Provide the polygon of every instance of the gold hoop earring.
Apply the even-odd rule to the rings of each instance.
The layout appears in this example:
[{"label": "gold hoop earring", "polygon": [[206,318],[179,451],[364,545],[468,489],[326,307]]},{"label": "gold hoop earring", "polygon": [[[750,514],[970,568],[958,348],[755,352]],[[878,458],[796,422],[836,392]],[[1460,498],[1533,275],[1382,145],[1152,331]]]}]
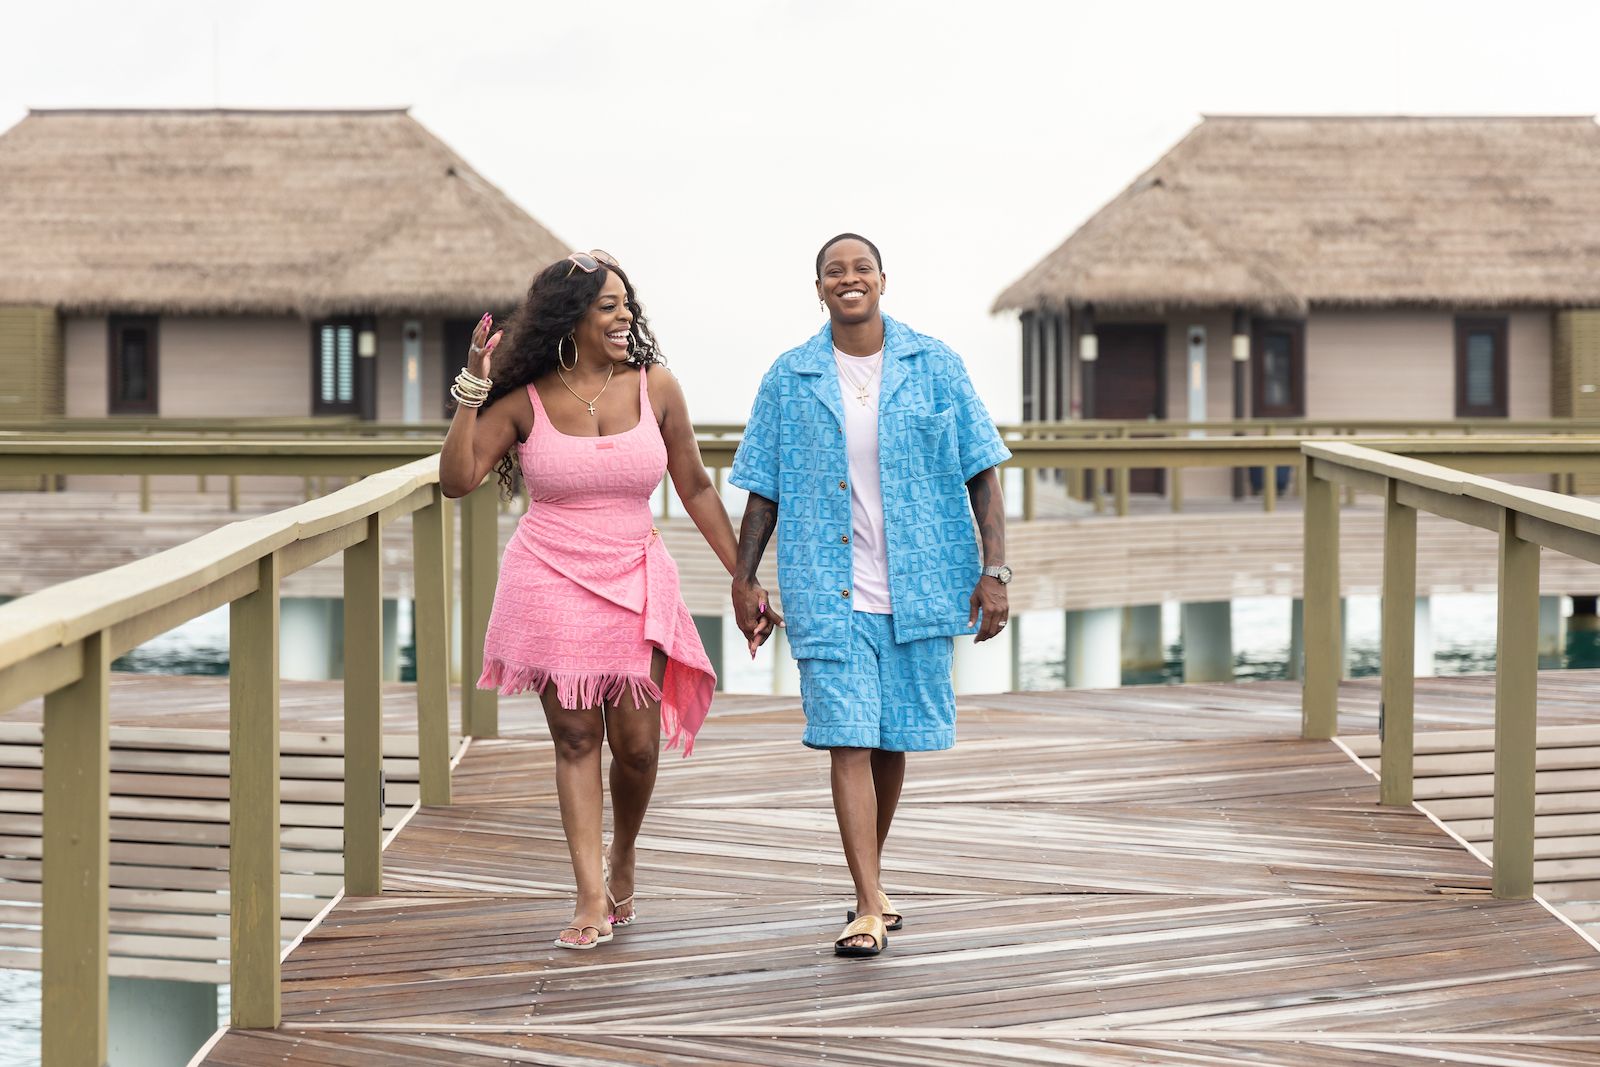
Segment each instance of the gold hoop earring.
[{"label": "gold hoop earring", "polygon": [[575,369],[577,360],[577,348],[574,335],[570,333],[564,340],[572,342],[572,346],[573,354],[571,363],[567,363],[563,357],[562,341],[558,341],[558,364],[562,369],[570,371]]}]

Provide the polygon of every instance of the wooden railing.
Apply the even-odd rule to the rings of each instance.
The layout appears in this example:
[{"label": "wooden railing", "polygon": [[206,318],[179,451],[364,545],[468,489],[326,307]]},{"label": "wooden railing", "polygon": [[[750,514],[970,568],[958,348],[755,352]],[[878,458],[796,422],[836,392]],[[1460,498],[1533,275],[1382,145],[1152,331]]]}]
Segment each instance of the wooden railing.
[{"label": "wooden railing", "polygon": [[[438,441],[425,437],[292,440],[194,436],[114,438],[99,434],[0,434],[0,477],[19,475],[123,474],[139,478],[142,511],[149,509],[151,477],[166,474],[220,475],[228,478],[230,509],[237,509],[240,476],[294,474],[306,480],[306,496],[312,496],[311,480],[341,475],[362,475],[438,450]],[[1111,473],[1110,507],[1120,516],[1130,512],[1132,472],[1141,469],[1165,470],[1172,511],[1183,510],[1182,471],[1197,468],[1289,468],[1298,487],[1302,463],[1301,446],[1319,438],[1259,434],[1243,436],[1057,437],[1018,433],[1006,441],[1015,458],[1007,465],[1032,473],[1021,478],[1022,518],[1036,518],[1039,475],[1056,471],[1088,475],[1084,499],[1101,509],[1101,472]],[[1450,456],[1450,465],[1482,473],[1537,472],[1563,477],[1591,469],[1571,460],[1593,445],[1571,430],[1576,423],[1561,422],[1562,432],[1535,437],[1440,437],[1423,435],[1424,424],[1412,424],[1412,435],[1358,438],[1361,444],[1404,456]],[[700,429],[699,449],[719,488],[739,446],[738,427],[709,426]],[[1267,513],[1277,509],[1276,478],[1264,477],[1260,502]],[[665,518],[667,495],[661,490],[658,511]],[[1558,468],[1544,466],[1557,457],[1567,457]]]},{"label": "wooden railing", "polygon": [[[383,463],[392,467],[316,501],[227,526],[150,558],[54,587],[0,606],[0,713],[39,696],[44,697],[42,939],[44,1064],[49,1065],[105,1063],[109,911],[109,678],[112,659],[149,638],[224,604],[230,605],[230,851],[232,1020],[240,1027],[273,1027],[280,1021],[279,770],[279,591],[284,577],[332,555],[342,554],[344,569],[344,891],[353,895],[377,894],[382,881],[381,542],[386,525],[411,514],[421,804],[450,803],[448,710],[452,508],[439,491],[436,455],[397,466],[381,442],[341,442],[342,462],[307,445],[252,458],[271,470],[319,461],[338,473],[355,473]],[[464,499],[462,511],[461,657],[464,664],[479,663],[497,564],[495,488],[491,481]],[[495,694],[461,688],[462,735],[495,736],[498,716]],[[253,459],[244,453],[219,458],[184,444],[185,455],[154,447],[144,458],[192,469]],[[70,454],[61,457],[89,470],[106,470],[113,460]]]},{"label": "wooden railing", "polygon": [[[1005,435],[1120,438],[1149,436],[1232,435],[1286,436],[1361,435],[1541,435],[1557,433],[1600,434],[1600,419],[1561,418],[1515,419],[1477,417],[1454,419],[1236,419],[1192,421],[1176,420],[1100,420],[1094,419],[997,424]],[[393,436],[412,435],[442,437],[449,425],[449,420],[397,421],[366,421],[350,416],[221,418],[108,416],[104,417],[62,417],[40,420],[0,420],[0,433],[98,433],[118,435],[208,434],[222,436]],[[739,436],[744,423],[697,423],[697,433],[715,436]]]},{"label": "wooden railing", "polygon": [[[1145,468],[1164,471],[1165,496],[1174,512],[1184,510],[1183,470],[1195,467],[1274,470],[1286,466],[1293,474],[1288,492],[1298,494],[1299,442],[1319,437],[1364,435],[1376,440],[1509,435],[1552,437],[1600,434],[1600,420],[1554,419],[1509,420],[1481,418],[1449,420],[1303,420],[1142,421],[1086,420],[997,425],[1017,458],[1012,465],[1036,472],[1021,479],[1022,517],[1035,518],[1040,475],[1099,512],[1129,513],[1133,471]],[[160,419],[113,417],[0,423],[0,450],[9,442],[34,442],[35,456],[55,453],[74,461],[109,437],[171,443],[191,439],[281,441],[298,437],[326,441],[348,438],[399,443],[394,456],[425,454],[449,426],[443,419],[418,423],[366,422],[351,418]],[[744,426],[738,423],[704,423],[697,426],[702,452],[720,491]],[[162,473],[157,451],[143,453],[154,462],[137,472],[141,510],[150,510],[152,474]],[[82,472],[70,463],[50,465],[34,462],[22,468],[10,463],[1,471],[46,476]],[[307,467],[290,471],[302,475],[306,499],[326,490],[325,474]],[[1276,476],[1263,476],[1260,494],[1263,511],[1275,511],[1279,494]],[[1220,450],[1216,454],[1187,448],[1180,463],[1167,454],[1179,441],[1203,440]],[[240,472],[226,475],[230,510],[238,511]],[[663,488],[658,499],[658,514],[667,517],[669,495]],[[1072,445],[1070,459],[1054,460],[1065,445]],[[200,471],[198,488],[206,491],[206,474]],[[42,487],[53,488],[54,478],[43,477]],[[76,451],[61,447],[77,437]]]},{"label": "wooden railing", "polygon": [[[1504,470],[1514,457],[1510,452],[1497,457],[1445,455],[1451,466],[1350,444],[1305,443],[1304,625],[1305,657],[1301,731],[1306,738],[1330,738],[1336,733],[1342,646],[1339,582],[1339,487],[1372,493],[1384,501],[1381,649],[1381,804],[1409,806],[1413,795],[1413,675],[1418,511],[1424,511],[1498,533],[1499,551],[1494,750],[1493,884],[1496,897],[1531,897],[1534,883],[1537,643],[1540,547],[1600,564],[1600,505],[1543,490],[1519,487],[1454,468],[1474,465],[1480,470]],[[1523,457],[1543,456],[1550,470],[1600,471],[1600,444],[1561,454],[1553,441],[1526,442]]]}]

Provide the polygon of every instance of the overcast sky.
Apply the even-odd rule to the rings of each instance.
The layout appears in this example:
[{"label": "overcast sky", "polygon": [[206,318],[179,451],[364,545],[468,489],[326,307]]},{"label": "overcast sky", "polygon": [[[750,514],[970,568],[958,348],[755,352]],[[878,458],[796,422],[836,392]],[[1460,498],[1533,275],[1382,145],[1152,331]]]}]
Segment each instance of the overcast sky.
[{"label": "overcast sky", "polygon": [[816,246],[841,229],[868,234],[884,251],[889,313],[959,349],[997,419],[1019,415],[1016,322],[987,314],[992,299],[1208,113],[1594,114],[1600,107],[1600,5],[1586,0],[1259,2],[935,2],[503,2],[401,3],[56,0],[7,6],[0,35],[0,130],[33,106],[318,107],[410,105],[414,115],[568,244],[609,249],[627,266],[699,420],[743,420],[760,374],[778,353],[809,336],[822,322],[811,284]]}]

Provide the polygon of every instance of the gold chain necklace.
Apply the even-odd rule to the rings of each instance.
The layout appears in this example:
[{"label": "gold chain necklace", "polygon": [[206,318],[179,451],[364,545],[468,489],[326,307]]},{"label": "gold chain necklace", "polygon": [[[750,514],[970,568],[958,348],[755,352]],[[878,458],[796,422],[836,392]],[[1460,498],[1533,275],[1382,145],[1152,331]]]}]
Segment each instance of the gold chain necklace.
[{"label": "gold chain necklace", "polygon": [[867,406],[870,400],[870,391],[871,387],[881,373],[882,365],[880,352],[880,360],[866,376],[864,380],[855,377],[851,369],[840,357],[836,356],[836,362],[841,370],[841,375],[855,390],[854,396],[863,407]]},{"label": "gold chain necklace", "polygon": [[557,368],[558,376],[567,390],[576,398],[586,405],[588,413],[593,418],[596,414],[594,405],[607,388],[614,373],[615,366],[614,362],[608,369],[607,378],[601,389],[592,400],[586,400],[573,390],[559,367]]}]

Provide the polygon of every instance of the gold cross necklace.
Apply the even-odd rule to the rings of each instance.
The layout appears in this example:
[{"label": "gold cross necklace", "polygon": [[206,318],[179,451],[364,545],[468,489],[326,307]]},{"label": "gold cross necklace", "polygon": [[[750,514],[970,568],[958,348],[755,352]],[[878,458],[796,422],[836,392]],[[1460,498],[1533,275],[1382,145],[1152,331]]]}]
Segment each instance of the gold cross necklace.
[{"label": "gold cross necklace", "polygon": [[607,378],[601,389],[592,400],[586,400],[578,394],[567,382],[564,375],[558,366],[558,376],[567,390],[576,398],[586,405],[588,413],[591,417],[596,416],[595,404],[608,386],[614,372],[615,365],[613,362],[608,369]]},{"label": "gold cross necklace", "polygon": [[870,393],[871,387],[881,372],[882,365],[880,353],[880,360],[864,379],[857,379],[850,371],[841,357],[835,357],[845,379],[855,390],[855,398],[864,407],[868,405],[871,398]]}]

